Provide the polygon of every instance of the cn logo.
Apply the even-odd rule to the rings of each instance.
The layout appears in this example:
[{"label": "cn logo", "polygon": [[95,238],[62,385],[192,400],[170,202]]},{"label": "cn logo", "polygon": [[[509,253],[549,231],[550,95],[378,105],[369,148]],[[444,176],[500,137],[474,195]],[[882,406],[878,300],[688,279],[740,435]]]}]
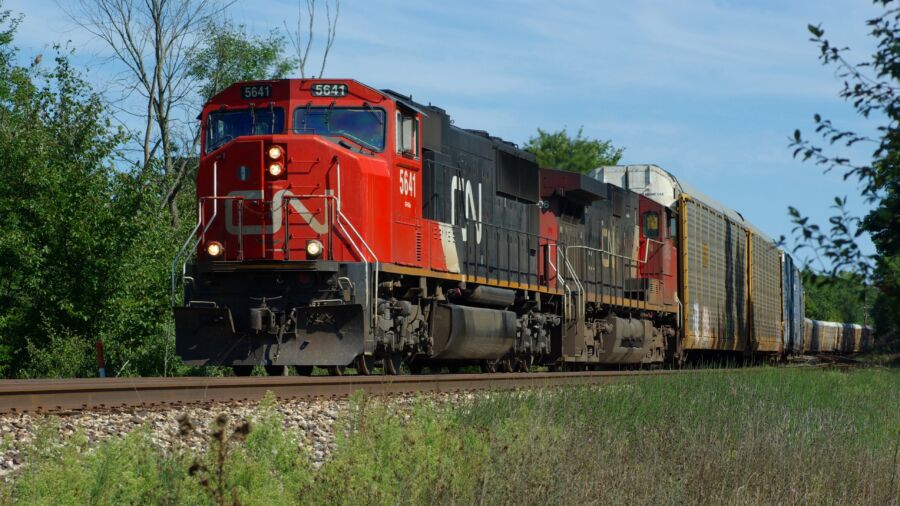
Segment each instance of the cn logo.
[{"label": "cn logo", "polygon": [[[236,205],[234,199],[227,199],[224,205],[226,230],[233,235],[251,235],[274,234],[280,230],[284,221],[283,216],[285,197],[293,197],[291,190],[283,189],[278,191],[273,195],[271,205],[272,210],[270,223],[264,228],[259,225],[245,225],[237,218]],[[293,198],[288,198],[287,202],[291,209],[301,217],[310,227],[313,231],[320,235],[328,232],[328,218],[324,216],[322,221],[317,220],[314,214],[305,206],[301,200]],[[247,200],[258,201],[263,199],[263,192],[258,190],[238,190],[230,193],[229,197],[242,197]]]},{"label": "cn logo", "polygon": [[[461,177],[453,176],[451,180],[450,196],[451,208],[451,225],[456,225],[456,214],[457,193],[460,193],[463,201],[465,221],[475,221],[476,243],[480,244],[482,240],[482,184],[477,182],[477,200],[471,181]],[[467,241],[468,224],[463,224],[462,233],[462,240]]]}]

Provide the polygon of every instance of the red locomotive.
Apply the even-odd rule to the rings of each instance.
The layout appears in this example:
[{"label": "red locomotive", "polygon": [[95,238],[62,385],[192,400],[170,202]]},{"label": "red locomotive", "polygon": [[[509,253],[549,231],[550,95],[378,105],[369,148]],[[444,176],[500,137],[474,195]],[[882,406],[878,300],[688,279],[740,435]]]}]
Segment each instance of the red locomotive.
[{"label": "red locomotive", "polygon": [[[404,362],[410,370],[479,364],[485,370],[526,370],[534,364],[569,367],[633,364],[657,365],[683,358],[688,348],[715,349],[682,328],[696,315],[684,307],[685,280],[679,279],[697,251],[679,251],[690,225],[679,212],[693,197],[673,194],[674,203],[630,191],[627,184],[602,183],[603,175],[588,176],[538,167],[533,155],[485,132],[458,128],[443,110],[388,90],[376,90],[352,80],[295,79],[234,84],[203,107],[201,155],[197,179],[198,218],[195,261],[183,268],[184,304],[175,308],[177,352],[188,365],[231,365],[241,375],[262,364],[272,374],[281,374],[288,365],[308,374],[315,365],[337,372],[349,364],[365,375],[379,364],[387,374],[398,374]],[[745,317],[746,343],[753,342],[750,320]],[[715,312],[719,326],[730,320]]]}]

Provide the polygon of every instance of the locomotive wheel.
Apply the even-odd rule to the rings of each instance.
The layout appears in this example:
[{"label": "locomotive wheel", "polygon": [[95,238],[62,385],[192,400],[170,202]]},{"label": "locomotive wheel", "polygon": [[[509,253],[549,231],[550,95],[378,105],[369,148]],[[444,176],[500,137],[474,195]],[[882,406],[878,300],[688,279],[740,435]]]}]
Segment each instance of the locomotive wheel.
[{"label": "locomotive wheel", "polygon": [[521,372],[526,373],[530,372],[531,367],[533,359],[530,355],[526,358],[520,359],[518,361],[518,371]]},{"label": "locomotive wheel", "polygon": [[422,374],[424,369],[424,365],[422,361],[414,359],[406,362],[411,374],[418,375]]},{"label": "locomotive wheel", "polygon": [[386,355],[383,359],[384,370],[386,374],[391,375],[397,375],[401,373],[401,367],[403,360],[402,355],[395,353],[391,353],[393,354]]},{"label": "locomotive wheel", "polygon": [[233,371],[235,376],[244,377],[250,376],[253,370],[253,366],[241,365],[243,366],[232,366]]},{"label": "locomotive wheel", "polygon": [[297,376],[311,376],[313,372],[314,366],[293,366],[294,371]]},{"label": "locomotive wheel", "polygon": [[499,365],[502,372],[511,373],[516,372],[518,365],[518,359],[514,358],[505,358],[500,361]]},{"label": "locomotive wheel", "polygon": [[286,367],[282,365],[270,365],[265,367],[266,372],[270,376],[286,376]]},{"label": "locomotive wheel", "polygon": [[355,365],[357,370],[360,375],[371,375],[374,371],[376,360],[374,356],[362,354],[356,358]]},{"label": "locomotive wheel", "polygon": [[497,363],[494,361],[486,360],[480,364],[482,373],[497,373]]},{"label": "locomotive wheel", "polygon": [[329,366],[328,365],[327,370],[330,376],[342,376],[344,373],[345,366]]}]

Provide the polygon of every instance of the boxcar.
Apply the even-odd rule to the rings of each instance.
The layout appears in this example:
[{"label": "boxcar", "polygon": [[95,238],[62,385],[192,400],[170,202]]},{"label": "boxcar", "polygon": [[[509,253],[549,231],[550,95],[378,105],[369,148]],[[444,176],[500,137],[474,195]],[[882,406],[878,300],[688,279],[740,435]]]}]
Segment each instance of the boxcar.
[{"label": "boxcar", "polygon": [[837,352],[845,353],[859,353],[863,348],[863,334],[864,328],[862,325],[856,324],[845,323],[841,325],[841,329]]},{"label": "boxcar", "polygon": [[838,350],[839,339],[841,334],[842,325],[832,322],[806,319],[805,326],[804,353],[832,353]]},{"label": "boxcar", "polygon": [[725,350],[746,351],[749,335],[749,321],[748,294],[750,283],[748,276],[748,229],[730,216],[722,209],[691,196],[682,195],[678,204],[681,225],[680,229],[682,294],[684,307],[683,336],[683,348],[687,350]]},{"label": "boxcar", "polygon": [[681,301],[683,305],[681,349],[686,350],[717,350],[721,351],[779,353],[783,347],[782,254],[773,241],[754,227],[739,213],[719,203],[687,185],[668,172],[654,165],[604,166],[592,172],[593,177],[635,192],[676,210],[679,219],[678,236],[680,247],[679,276]]}]

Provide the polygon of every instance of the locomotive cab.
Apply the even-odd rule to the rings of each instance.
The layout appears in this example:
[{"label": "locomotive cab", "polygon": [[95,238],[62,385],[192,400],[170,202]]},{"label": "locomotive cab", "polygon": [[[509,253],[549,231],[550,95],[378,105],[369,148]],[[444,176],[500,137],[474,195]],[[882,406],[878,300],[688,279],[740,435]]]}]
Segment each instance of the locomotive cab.
[{"label": "locomotive cab", "polygon": [[[206,261],[302,260],[369,261],[390,256],[391,241],[373,241],[371,237],[391,233],[378,227],[390,222],[390,213],[405,209],[413,219],[421,206],[414,205],[419,178],[418,113],[377,91],[353,81],[284,80],[267,82],[235,84],[214,97],[202,112],[202,152],[197,179],[197,196],[204,228],[198,253]],[[388,188],[400,185],[403,201],[395,202],[371,197],[388,194]],[[348,237],[335,238],[335,227],[348,227]]]}]

